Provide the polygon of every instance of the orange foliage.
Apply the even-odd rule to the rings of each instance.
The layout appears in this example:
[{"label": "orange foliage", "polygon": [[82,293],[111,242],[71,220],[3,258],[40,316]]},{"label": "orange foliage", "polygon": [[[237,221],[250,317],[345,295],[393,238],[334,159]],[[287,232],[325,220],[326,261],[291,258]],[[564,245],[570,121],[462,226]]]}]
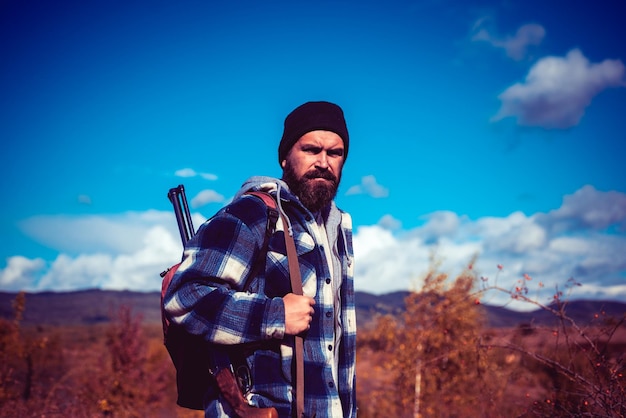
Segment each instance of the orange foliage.
[{"label": "orange foliage", "polygon": [[[563,292],[555,292],[556,307],[542,306],[528,298],[526,276],[514,289],[508,290],[490,286],[488,279],[481,278],[481,288],[477,292],[474,269],[468,269],[453,280],[433,269],[425,278],[423,289],[406,297],[403,317],[380,316],[371,327],[360,325],[357,342],[357,400],[360,418],[389,417],[575,417],[598,416],[626,417],[625,373],[626,331],[623,318],[607,318],[603,312],[590,313],[595,322],[582,328],[565,314]],[[26,305],[26,295],[18,294],[13,304],[13,320],[0,319],[0,416],[33,417],[51,416],[102,417],[201,417],[204,413],[177,407],[174,370],[163,344],[160,324],[147,326],[126,307],[120,309],[112,324],[92,326],[22,329],[21,322]],[[542,328],[528,324],[512,330],[485,328],[481,295],[491,291],[504,291],[517,300],[534,304],[554,314],[555,326]]]},{"label": "orange foliage", "polygon": [[[585,417],[589,416],[626,417],[625,369],[626,335],[625,318],[602,318],[596,313],[594,317],[604,319],[583,328],[565,314],[563,292],[555,292],[556,307],[541,305],[529,298],[527,284],[533,279],[527,275],[511,291],[488,285],[488,280],[482,278],[482,289],[473,288],[477,283],[472,264],[454,280],[433,270],[425,278],[421,291],[412,293],[405,299],[406,310],[402,321],[389,316],[377,318],[375,325],[359,331],[357,348],[358,402],[360,418],[379,417]],[[542,328],[526,324],[516,329],[488,329],[484,325],[481,296],[488,291],[504,291],[513,299],[536,305],[554,315],[556,326]],[[577,285],[571,278],[568,284]]]},{"label": "orange foliage", "polygon": [[[90,327],[22,330],[20,323],[26,303],[24,294],[19,294],[14,303],[14,321],[0,320],[0,416],[31,417],[54,416],[81,417],[198,417],[204,415],[195,411],[189,411],[176,406],[174,372],[169,358],[160,338],[146,338],[140,318],[135,318],[129,308],[121,308],[114,322],[107,326],[97,325]],[[158,335],[160,326],[149,332]]]}]

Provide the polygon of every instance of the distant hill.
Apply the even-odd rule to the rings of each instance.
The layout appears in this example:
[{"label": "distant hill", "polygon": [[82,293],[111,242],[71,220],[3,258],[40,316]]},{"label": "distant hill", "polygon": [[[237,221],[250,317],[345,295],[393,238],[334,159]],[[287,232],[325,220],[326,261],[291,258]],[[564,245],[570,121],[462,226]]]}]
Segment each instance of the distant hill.
[{"label": "distant hill", "polygon": [[[27,325],[73,325],[92,324],[111,321],[120,306],[130,306],[134,313],[142,316],[144,321],[150,323],[160,323],[160,293],[154,292],[108,291],[93,289],[70,292],[49,292],[27,293],[23,323]],[[13,315],[12,302],[17,294],[0,292],[0,317],[10,319]]]},{"label": "distant hill", "polygon": [[[356,292],[357,321],[366,323],[376,315],[387,314],[398,315],[404,311],[404,300],[410,292],[397,292],[381,295],[377,295],[361,292]],[[494,327],[513,327],[522,324],[538,324],[547,325],[554,324],[556,319],[552,313],[542,309],[525,312],[516,311],[502,307],[484,304],[480,306],[484,309],[489,326]],[[596,313],[605,317],[622,318],[626,313],[626,303],[610,301],[596,301],[579,300],[568,302],[565,309],[567,315],[580,325],[590,322]]]},{"label": "distant hill", "polygon": [[[120,306],[130,306],[135,314],[141,315],[145,323],[160,324],[160,292],[107,291],[96,289],[70,292],[50,292],[26,293],[26,308],[23,320],[24,325],[86,325],[111,321]],[[376,295],[364,292],[356,292],[357,323],[361,326],[367,324],[376,316],[390,314],[395,316],[401,315],[404,309],[404,300],[409,292],[396,292],[380,295]],[[542,324],[553,324],[555,320],[554,315],[542,310],[527,312],[520,312],[496,306],[480,305],[485,310],[489,325],[493,327],[512,327],[527,323]],[[570,301],[566,308],[567,314],[581,325],[593,319],[594,314],[604,313],[606,317],[622,318],[626,312],[626,303],[607,301],[583,301]],[[16,293],[0,292],[0,318],[13,318],[12,301],[16,298]]]}]

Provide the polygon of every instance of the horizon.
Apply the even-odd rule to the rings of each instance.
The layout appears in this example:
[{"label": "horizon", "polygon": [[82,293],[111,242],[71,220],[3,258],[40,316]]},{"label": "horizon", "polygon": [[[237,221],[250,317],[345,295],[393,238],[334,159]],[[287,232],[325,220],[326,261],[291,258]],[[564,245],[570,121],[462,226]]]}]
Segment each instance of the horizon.
[{"label": "horizon", "polygon": [[[0,290],[0,295],[4,295],[15,296],[20,293],[24,292],[26,296],[30,295],[43,297],[52,296],[61,296],[79,293],[91,294],[100,292],[113,294],[120,293],[124,293],[128,295],[152,295],[156,296],[160,295],[160,291],[153,290],[147,291],[124,289],[111,289],[87,288],[85,289],[76,289],[64,291],[54,290],[45,290],[32,292],[18,291],[9,292],[9,291]],[[529,314],[536,313],[541,311],[551,315],[552,314],[547,308],[551,308],[558,302],[554,301],[543,306],[532,303],[526,302],[514,304],[509,303],[501,304],[492,304],[487,301],[481,301],[479,305],[492,309],[503,309],[512,313]],[[626,301],[605,299],[605,300],[579,298],[575,299],[565,298],[559,302],[565,306],[566,313],[568,305],[579,305],[596,304],[606,307],[607,304],[612,305],[626,306]],[[412,292],[408,290],[399,290],[387,293],[378,294],[357,290],[355,293],[358,299],[359,294],[377,298],[384,298],[389,302],[389,297],[397,294],[401,296],[406,293]],[[28,308],[28,297],[25,304]],[[604,315],[604,313],[594,312],[597,314]]]}]

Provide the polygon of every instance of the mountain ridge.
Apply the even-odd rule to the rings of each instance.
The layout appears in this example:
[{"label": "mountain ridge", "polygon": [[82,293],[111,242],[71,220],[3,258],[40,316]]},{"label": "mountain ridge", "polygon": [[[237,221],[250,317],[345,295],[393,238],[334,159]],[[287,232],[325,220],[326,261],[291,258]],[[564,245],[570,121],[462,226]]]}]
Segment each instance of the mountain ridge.
[{"label": "mountain ridge", "polygon": [[[94,289],[86,289],[77,291],[59,292],[50,291],[30,293],[26,292],[26,306],[22,321],[24,325],[54,326],[69,325],[86,325],[110,322],[116,317],[117,310],[122,306],[129,306],[135,315],[141,315],[144,323],[151,324],[161,323],[160,302],[160,292],[119,291]],[[359,291],[355,293],[358,326],[364,326],[370,323],[375,317],[388,314],[394,316],[400,316],[404,310],[404,300],[410,291],[398,291],[379,295]],[[482,304],[488,325],[495,328],[520,326],[526,324],[546,325],[555,323],[557,319],[552,313],[542,309],[525,312],[515,311],[504,307]],[[572,300],[568,302],[566,308],[567,315],[579,324],[584,324],[592,321],[596,315],[604,317],[623,317],[626,311],[626,303],[611,301]],[[0,318],[11,319],[13,315],[12,303],[18,294],[14,292],[0,292]]]}]

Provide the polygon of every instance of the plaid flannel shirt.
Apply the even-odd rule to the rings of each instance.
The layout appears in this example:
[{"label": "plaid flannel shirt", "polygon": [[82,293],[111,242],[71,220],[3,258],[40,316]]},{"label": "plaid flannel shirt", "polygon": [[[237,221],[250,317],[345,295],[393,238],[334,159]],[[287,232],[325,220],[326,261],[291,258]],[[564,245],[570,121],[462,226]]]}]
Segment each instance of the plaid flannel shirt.
[{"label": "plaid flannel shirt", "polygon": [[[255,277],[248,277],[262,249],[266,234],[267,208],[260,199],[249,195],[240,196],[202,225],[186,247],[182,262],[165,297],[165,310],[170,320],[213,343],[231,345],[262,342],[261,347],[246,358],[252,377],[252,389],[245,395],[250,404],[261,407],[275,406],[281,417],[291,417],[293,404],[291,377],[294,338],[285,334],[285,324],[283,296],[291,291],[284,235],[285,226],[279,218],[274,233],[269,237],[264,269]],[[281,208],[291,222],[304,288],[314,289],[315,309],[310,329],[304,338],[305,390],[305,412],[318,418],[337,417],[337,404],[345,417],[356,417],[355,375],[356,347],[356,324],[353,279],[352,225],[350,216],[332,204],[331,215],[340,216],[339,231],[333,231],[335,250],[341,262],[340,317],[342,329],[339,351],[338,382],[334,381],[332,374],[335,316],[329,267],[323,248],[314,240],[313,227],[316,220],[287,189],[281,189]],[[219,399],[207,403],[204,414],[208,417],[229,416],[229,408]],[[268,188],[267,182],[254,188]],[[272,182],[274,194],[277,184]],[[243,290],[248,279],[247,290]]]}]

